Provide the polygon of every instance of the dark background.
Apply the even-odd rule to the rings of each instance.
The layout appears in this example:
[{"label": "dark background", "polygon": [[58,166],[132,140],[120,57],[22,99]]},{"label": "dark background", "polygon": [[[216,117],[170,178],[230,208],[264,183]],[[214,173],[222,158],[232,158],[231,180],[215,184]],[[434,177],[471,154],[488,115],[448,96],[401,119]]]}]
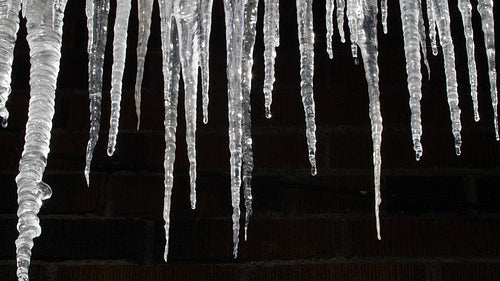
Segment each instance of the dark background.
[{"label": "dark background", "polygon": [[[198,209],[190,210],[183,99],[180,93],[174,188],[172,202],[169,263],[163,263],[164,234],[162,217],[163,183],[164,118],[158,7],[156,3],[143,85],[141,130],[137,131],[133,95],[136,62],[137,4],[134,0],[130,22],[119,137],[115,156],[107,157],[106,150],[110,102],[109,97],[114,8],[112,3],[105,71],[101,135],[92,163],[91,186],[86,188],[83,172],[89,124],[87,84],[87,37],[84,1],[69,1],[66,9],[62,56],[50,153],[44,179],[53,189],[52,199],[44,201],[40,214],[43,235],[35,240],[30,273],[31,280],[421,280],[500,280],[500,147],[494,136],[486,60],[478,12],[473,13],[479,85],[480,123],[473,122],[464,39],[456,0],[449,1],[455,45],[463,130],[462,157],[455,156],[444,83],[442,56],[429,57],[432,74],[429,81],[424,73],[422,109],[424,155],[420,162],[415,162],[411,138],[405,63],[398,1],[389,1],[389,35],[383,35],[379,26],[379,55],[381,102],[384,125],[382,149],[382,201],[381,210],[382,240],[377,242],[375,230],[370,129],[367,89],[362,65],[354,66],[349,44],[341,44],[336,30],[334,41],[334,60],[329,60],[325,50],[324,1],[314,1],[315,59],[314,83],[317,119],[317,155],[319,174],[315,177],[310,176],[300,91],[299,60],[295,7],[294,1],[280,1],[281,42],[276,61],[276,78],[271,121],[264,117],[262,88],[264,72],[263,65],[262,16],[259,20],[254,57],[252,103],[253,141],[255,165],[253,186],[254,212],[246,242],[241,242],[238,259],[232,259],[231,223],[224,20],[222,0],[215,0],[210,51],[210,118],[208,126],[201,123],[201,100],[199,104],[197,140],[198,179]],[[22,26],[16,46],[13,75],[13,92],[7,105],[11,113],[8,129],[0,129],[0,280],[15,280],[16,198],[15,178],[23,146],[29,94],[29,51]],[[262,0],[258,14],[263,15]]]}]

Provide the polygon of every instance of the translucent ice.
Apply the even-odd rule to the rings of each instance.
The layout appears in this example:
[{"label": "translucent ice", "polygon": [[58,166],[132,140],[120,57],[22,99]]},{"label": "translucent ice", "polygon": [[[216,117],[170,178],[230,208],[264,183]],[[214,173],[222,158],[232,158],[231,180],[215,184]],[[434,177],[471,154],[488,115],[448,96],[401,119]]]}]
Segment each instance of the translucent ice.
[{"label": "translucent ice", "polygon": [[490,86],[490,91],[494,116],[494,125],[495,133],[497,141],[500,140],[498,120],[498,108],[497,77],[495,58],[495,39],[494,28],[493,5],[493,0],[478,0],[478,10],[481,16],[482,26],[483,31],[486,50],[488,61],[488,67]]},{"label": "translucent ice", "polygon": [[301,61],[300,65],[301,87],[301,96],[305,114],[306,132],[306,136],[308,147],[308,156],[311,166],[311,174],[316,176],[317,172],[315,153],[316,153],[316,133],[315,112],[315,108],[313,92],[314,56],[314,40],[313,25],[312,4],[312,0],[296,0],[299,45]]},{"label": "translucent ice", "polygon": [[131,0],[122,0],[117,2],[116,15],[114,30],[113,51],[112,82],[111,95],[111,112],[107,154],[110,156],[114,154],[118,131],[120,111],[120,106],[122,91],[122,85],[123,73],[125,66],[127,35],[127,31],[131,5]]},{"label": "translucent ice", "polygon": [[454,47],[451,36],[450,21],[449,9],[447,0],[433,0],[434,14],[436,17],[436,22],[439,38],[443,51],[445,75],[446,81],[447,95],[450,113],[450,117],[452,124],[452,132],[455,139],[455,150],[457,155],[460,155],[461,151],[461,128],[460,113],[457,84]]},{"label": "translucent ice", "polygon": [[212,8],[213,0],[200,0],[199,3],[200,7],[199,26],[199,37],[200,59],[201,76],[202,84],[202,101],[203,121],[206,125],[208,123],[209,87],[209,45],[211,29],[212,13]]},{"label": "translucent ice", "polygon": [[345,0],[336,0],[337,4],[337,23],[340,36],[341,40],[341,42],[345,42],[344,22],[345,10]]},{"label": "translucent ice", "polygon": [[469,0],[458,0],[458,6],[459,10],[462,16],[462,20],[464,29],[464,33],[466,40],[467,55],[468,61],[469,76],[469,80],[473,105],[474,117],[475,121],[479,121],[480,118],[478,110],[478,106],[477,89],[478,85],[477,76],[477,72],[475,59],[474,42],[472,24],[472,7]]},{"label": "translucent ice", "polygon": [[6,102],[11,92],[11,76],[14,46],[17,36],[17,32],[19,28],[19,12],[21,7],[20,0],[1,0],[0,3],[0,116],[2,119],[2,126],[6,128],[8,121],[9,113],[6,107]]},{"label": "translucent ice", "polygon": [[19,166],[19,173],[16,178],[19,207],[17,213],[19,219],[17,226],[19,233],[16,243],[17,277],[21,281],[27,281],[33,243],[33,239],[41,235],[41,229],[37,215],[42,205],[42,200],[50,198],[52,192],[49,186],[42,182],[43,175],[47,162],[47,157],[50,150],[49,146],[51,136],[52,120],[54,113],[56,81],[59,70],[60,51],[62,39],[62,29],[64,12],[66,1],[59,0],[55,1],[48,0],[44,1],[26,0],[23,4],[23,14],[27,20],[27,40],[30,47],[30,60],[31,64],[30,81],[30,98],[24,148]]},{"label": "translucent ice", "polygon": [[151,21],[153,5],[154,0],[137,0],[138,10],[138,24],[139,22],[138,31],[137,56],[137,67],[135,87],[135,92],[134,96],[136,109],[137,120],[137,130],[139,130],[140,124],[140,118],[141,112],[140,108],[141,104],[141,97],[142,85],[145,63],[145,59],[147,51],[147,46],[150,33]]},{"label": "translucent ice", "polygon": [[326,19],[325,17],[326,24],[326,28],[327,32],[326,37],[327,41],[326,42],[327,52],[329,56],[330,59],[333,59],[332,43],[332,39],[334,30],[333,25],[333,14],[335,6],[335,0],[326,0]]},{"label": "translucent ice", "polygon": [[279,45],[279,0],[265,0],[264,27],[263,34],[264,32],[264,41],[265,47],[264,56],[265,74],[263,90],[265,98],[265,112],[266,118],[271,118],[271,109],[273,85],[275,80],[275,65],[276,49]]},{"label": "translucent ice", "polygon": [[248,0],[248,1],[245,7],[244,22],[244,35],[242,53],[242,123],[243,134],[242,137],[242,177],[243,191],[245,203],[245,240],[247,240],[247,233],[250,217],[252,213],[252,193],[251,186],[253,166],[252,136],[251,133],[251,106],[250,99],[253,61],[253,52],[255,41],[257,16],[258,0]]},{"label": "translucent ice", "polygon": [[94,149],[97,143],[99,137],[101,113],[102,87],[104,56],[107,37],[107,26],[109,10],[109,0],[87,0],[86,4],[88,35],[89,77],[90,123],[90,127],[89,140],[87,145],[86,162],[84,173],[88,186],[89,182],[90,167],[93,156]]}]

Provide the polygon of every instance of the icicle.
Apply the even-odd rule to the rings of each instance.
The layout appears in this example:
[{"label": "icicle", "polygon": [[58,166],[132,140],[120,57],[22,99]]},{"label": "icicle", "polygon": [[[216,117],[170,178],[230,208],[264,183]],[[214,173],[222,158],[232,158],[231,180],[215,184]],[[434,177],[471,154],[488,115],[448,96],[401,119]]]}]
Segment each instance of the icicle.
[{"label": "icicle", "polygon": [[242,99],[241,78],[243,33],[244,17],[244,10],[245,8],[243,0],[224,0],[226,35],[227,63],[228,91],[228,99],[229,137],[231,180],[231,197],[233,212],[232,216],[233,224],[233,254],[235,258],[237,257],[239,240],[240,218],[240,195],[241,177],[242,155]]},{"label": "icicle", "polygon": [[0,116],[2,119],[2,127],[7,127],[8,123],[9,113],[6,107],[6,103],[11,92],[11,77],[14,47],[17,36],[17,32],[19,28],[19,12],[21,7],[20,0],[1,0],[0,3]]},{"label": "icicle", "polygon": [[388,27],[387,23],[388,13],[387,0],[381,0],[381,17],[383,26],[383,30],[384,34],[387,34],[388,32]]},{"label": "icicle", "polygon": [[477,76],[477,72],[475,59],[474,42],[473,34],[471,13],[472,7],[469,0],[458,0],[458,7],[462,16],[462,20],[464,29],[464,33],[466,40],[467,55],[468,59],[469,79],[473,104],[474,118],[476,122],[480,119],[478,108],[478,96],[477,89],[478,85]]},{"label": "icicle", "polygon": [[436,22],[438,30],[439,38],[443,51],[445,75],[446,79],[447,94],[451,120],[452,124],[452,130],[455,140],[455,150],[457,155],[460,155],[461,151],[461,129],[459,101],[458,97],[457,82],[455,64],[455,60],[454,47],[451,36],[450,21],[448,4],[447,0],[433,0],[434,13],[437,20]]},{"label": "icicle", "polygon": [[242,51],[242,111],[243,115],[242,124],[243,131],[242,142],[242,153],[243,157],[242,166],[242,175],[243,191],[245,202],[245,228],[244,226],[245,242],[247,239],[247,233],[250,217],[252,213],[252,193],[251,186],[253,166],[252,138],[251,133],[251,108],[250,99],[253,61],[253,54],[256,32],[257,12],[259,0],[248,0],[245,9],[244,21],[245,21],[243,46]]},{"label": "icicle", "polygon": [[19,281],[25,281],[29,280],[28,274],[34,238],[40,236],[41,229],[37,215],[42,205],[42,200],[50,198],[52,192],[49,186],[42,182],[43,175],[46,165],[49,148],[55,101],[55,91],[61,53],[62,29],[64,12],[66,1],[43,1],[28,0],[23,2],[23,13],[27,20],[27,40],[30,47],[30,57],[31,67],[30,80],[31,96],[29,104],[28,119],[26,126],[25,143],[19,166],[19,173],[16,178],[19,208],[17,214],[19,218],[17,226],[19,233],[16,243],[17,276]]},{"label": "icicle", "polygon": [[422,81],[421,68],[420,43],[421,37],[419,31],[420,27],[419,20],[419,10],[421,10],[420,1],[408,0],[400,0],[400,6],[404,40],[404,45],[406,61],[406,65],[408,86],[408,90],[410,95],[409,104],[411,111],[411,123],[413,144],[416,155],[416,160],[418,161],[422,155],[423,151],[422,146],[420,141],[422,133],[420,101],[422,97],[421,89],[422,87],[421,79]]},{"label": "icicle", "polygon": [[86,162],[84,173],[86,180],[88,186],[89,182],[90,167],[93,155],[93,152],[99,138],[101,111],[102,89],[102,84],[104,57],[107,35],[107,26],[109,10],[109,0],[87,0],[86,4],[87,16],[88,34],[89,38],[88,43],[89,67],[89,78],[90,120],[90,127],[89,140],[87,145]]},{"label": "icicle", "polygon": [[111,157],[114,153],[118,131],[120,111],[120,106],[122,91],[122,82],[125,65],[127,38],[127,31],[131,5],[131,0],[121,0],[117,2],[116,19],[114,29],[113,52],[112,78],[111,99],[111,112],[107,154]]},{"label": "icicle", "polygon": [[136,109],[137,121],[137,131],[140,127],[140,118],[141,112],[140,108],[141,100],[141,91],[146,57],[148,40],[150,35],[151,20],[152,14],[153,4],[154,0],[137,0],[138,10],[138,20],[139,24],[138,31],[137,56],[137,68],[135,88],[135,92],[134,96]]},{"label": "icicle", "polygon": [[337,2],[337,23],[340,36],[342,44],[343,43],[345,43],[344,21],[344,17],[345,13],[344,14],[345,6],[345,0],[336,0]]},{"label": "icicle", "polygon": [[199,34],[200,60],[201,75],[202,85],[202,101],[203,121],[204,125],[208,123],[208,111],[209,97],[208,93],[209,89],[209,42],[210,40],[211,26],[212,8],[213,0],[200,0],[200,9],[199,26],[200,30]]},{"label": "icicle", "polygon": [[330,59],[333,59],[332,40],[334,30],[333,23],[333,14],[335,7],[335,0],[326,0],[326,20],[325,18],[326,24],[327,33],[326,36],[327,52],[329,56]]},{"label": "icicle", "polygon": [[362,14],[361,0],[347,0],[347,13],[348,23],[350,31],[351,49],[352,55],[354,59],[355,64],[358,64],[358,41],[359,33],[358,26],[360,25],[359,21],[360,21],[363,15]]},{"label": "icicle", "polygon": [[164,180],[165,190],[163,216],[165,223],[165,237],[166,241],[164,253],[164,260],[167,261],[168,254],[171,198],[173,183],[173,171],[175,158],[176,142],[177,115],[178,93],[180,74],[180,60],[178,50],[178,42],[176,26],[172,22],[172,5],[171,1],[165,0],[160,0],[159,5],[161,24],[162,57],[163,61],[162,69],[164,78],[164,91],[165,113],[165,156],[164,160],[165,178]]},{"label": "icicle", "polygon": [[436,15],[434,9],[434,0],[426,0],[427,8],[427,14],[429,25],[429,38],[431,43],[432,53],[435,57],[436,56],[438,55],[438,51],[436,35],[436,20],[437,22]]},{"label": "icicle", "polygon": [[482,23],[482,27],[484,35],[485,46],[488,60],[488,66],[490,86],[490,91],[494,116],[494,126],[496,138],[497,142],[500,140],[498,120],[498,104],[497,83],[496,79],[497,73],[496,74],[495,51],[495,39],[494,28],[493,5],[493,0],[478,0],[478,10],[480,14]]},{"label": "icicle", "polygon": [[196,127],[197,101],[198,71],[200,52],[197,34],[198,28],[197,28],[199,12],[198,5],[191,4],[191,0],[178,0],[174,2],[173,15],[175,19],[179,40],[179,52],[185,91],[185,108],[186,130],[186,139],[188,154],[190,165],[189,169],[191,194],[190,193],[191,208],[195,210],[196,204]]},{"label": "icicle", "polygon": [[[358,14],[357,21],[358,25],[357,30],[359,32],[358,43],[361,50],[365,71],[365,76],[367,81],[370,105],[369,108],[369,114],[371,122],[373,149],[374,177],[375,197],[375,209],[377,236],[379,240],[381,239],[380,230],[379,207],[381,203],[380,188],[381,152],[382,131],[383,129],[379,98],[380,94],[379,87],[379,71],[377,59],[378,57],[377,31],[377,0],[363,0],[361,17]],[[351,13],[352,17],[357,14]],[[350,22],[354,20],[348,18]]]},{"label": "icicle", "polygon": [[314,38],[313,27],[312,4],[312,0],[297,0],[296,3],[297,14],[298,32],[299,45],[301,60],[301,68],[300,72],[301,80],[301,94],[305,115],[306,131],[306,135],[308,146],[308,155],[311,166],[311,174],[316,176],[317,172],[315,153],[316,151],[316,140],[315,107],[313,93],[314,56]]},{"label": "icicle", "polygon": [[427,45],[426,41],[427,37],[422,9],[422,7],[421,0],[418,0],[419,12],[418,17],[419,15],[418,21],[419,26],[420,42],[420,46],[423,58],[424,64],[426,67],[427,71],[428,79],[430,79],[430,73],[431,75],[430,66],[427,57]]},{"label": "icicle", "polygon": [[279,0],[265,0],[264,29],[263,27],[265,49],[264,53],[265,75],[263,90],[265,98],[265,115],[268,119],[272,117],[271,113],[271,109],[273,85],[275,80],[275,62],[276,52],[275,48],[279,46]]}]

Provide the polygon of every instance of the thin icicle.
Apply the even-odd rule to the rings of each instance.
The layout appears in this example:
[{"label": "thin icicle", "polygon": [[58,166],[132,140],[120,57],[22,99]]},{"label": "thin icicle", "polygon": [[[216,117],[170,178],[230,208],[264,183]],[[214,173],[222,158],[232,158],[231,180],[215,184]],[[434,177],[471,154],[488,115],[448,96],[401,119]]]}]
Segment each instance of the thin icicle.
[{"label": "thin icicle", "polygon": [[66,1],[43,1],[28,0],[23,2],[23,13],[27,20],[27,40],[30,47],[30,57],[31,67],[30,80],[31,96],[29,104],[28,119],[26,126],[25,143],[19,166],[19,173],[16,178],[19,207],[17,213],[19,218],[17,226],[19,233],[16,243],[17,276],[20,281],[29,281],[28,273],[31,257],[31,250],[33,246],[33,239],[41,235],[41,229],[37,215],[42,205],[42,200],[50,198],[52,192],[49,186],[42,181],[43,175],[47,162],[47,157],[50,150],[49,146],[51,136],[52,120],[54,113],[56,81],[59,70],[60,51],[62,39],[62,29],[64,12]]},{"label": "thin icicle", "polygon": [[242,53],[242,111],[243,115],[242,124],[243,131],[242,140],[242,153],[243,157],[242,166],[242,175],[243,191],[245,202],[245,223],[244,230],[245,242],[247,239],[247,233],[249,221],[252,213],[252,191],[251,186],[253,166],[252,136],[251,133],[251,106],[250,99],[253,61],[253,51],[255,42],[258,2],[258,0],[248,0],[245,9],[244,22],[245,20],[244,35]]},{"label": "thin icicle", "polygon": [[308,156],[311,166],[311,174],[316,176],[317,172],[315,153],[316,153],[316,138],[315,107],[313,92],[314,57],[314,40],[313,25],[312,4],[312,0],[297,0],[296,3],[297,14],[298,32],[299,45],[301,60],[300,70],[301,82],[301,94],[305,115],[306,131],[306,135],[308,147]]},{"label": "thin icicle", "polygon": [[200,0],[200,9],[199,26],[200,30],[199,33],[200,61],[201,74],[202,92],[202,101],[203,121],[204,125],[208,123],[209,87],[209,45],[211,29],[212,8],[213,0]]},{"label": "thin icicle", "polygon": [[164,183],[165,187],[163,217],[165,222],[164,226],[165,230],[165,237],[166,241],[164,253],[164,260],[167,261],[168,256],[171,198],[174,178],[173,173],[175,157],[176,143],[177,113],[178,96],[180,73],[180,60],[178,50],[178,44],[177,31],[172,19],[172,5],[171,1],[165,0],[159,0],[162,50],[162,68],[164,80],[164,93],[165,115],[164,126],[165,124],[165,151],[164,164],[165,174]]},{"label": "thin icicle", "polygon": [[137,0],[138,10],[138,21],[139,25],[138,30],[137,57],[137,68],[135,88],[135,92],[134,96],[136,109],[137,121],[137,131],[140,127],[140,121],[141,109],[140,111],[142,85],[145,63],[145,56],[146,58],[148,40],[150,35],[151,21],[153,5],[154,0]]},{"label": "thin icicle", "polygon": [[131,7],[131,0],[122,0],[117,1],[116,16],[114,29],[113,52],[112,79],[111,98],[111,112],[107,154],[111,157],[115,150],[117,136],[118,132],[120,111],[120,106],[122,91],[122,86],[123,72],[125,67],[125,63],[127,42],[127,33],[129,18]]},{"label": "thin icicle", "polygon": [[107,28],[109,9],[110,4],[108,0],[87,0],[87,12],[88,36],[89,76],[90,124],[89,140],[87,145],[86,158],[86,164],[84,172],[87,184],[89,186],[89,179],[91,162],[93,157],[93,153],[99,137],[101,113],[102,87],[104,56],[107,37]]},{"label": "thin icicle", "polygon": [[387,25],[388,13],[387,0],[381,0],[381,16],[383,28],[384,35],[388,33],[388,23]]},{"label": "thin icicle", "polygon": [[268,119],[272,117],[271,111],[272,97],[273,86],[275,79],[275,65],[276,49],[279,45],[279,0],[265,0],[264,26],[263,30],[265,47],[264,56],[265,74],[263,90],[265,98],[265,115]]},{"label": "thin icicle", "polygon": [[343,43],[345,43],[344,21],[345,11],[345,0],[336,0],[337,4],[337,14],[336,12],[337,18],[337,23],[340,36],[342,44]]},{"label": "thin icicle", "polygon": [[484,35],[485,46],[488,60],[488,66],[490,86],[490,92],[492,101],[492,105],[494,117],[494,126],[496,138],[497,141],[500,141],[499,129],[498,120],[498,105],[497,82],[496,78],[497,78],[495,58],[495,39],[494,28],[493,5],[493,0],[479,0],[478,5],[478,10],[480,14],[482,23],[482,28]]},{"label": "thin icicle", "polygon": [[[381,203],[380,188],[381,152],[382,131],[383,129],[381,111],[380,111],[379,71],[377,59],[378,59],[377,28],[377,14],[378,12],[376,0],[363,0],[361,16],[357,18],[358,22],[358,29],[359,34],[358,41],[362,56],[365,70],[365,76],[367,81],[369,98],[369,114],[371,122],[373,149],[374,179],[375,197],[375,209],[377,236],[379,240],[381,239],[380,230],[379,208]],[[351,12],[350,15],[357,15]],[[348,11],[350,9],[348,5]]]},{"label": "thin icicle", "polygon": [[406,66],[409,96],[410,94],[409,103],[411,114],[411,128],[412,132],[413,146],[416,156],[416,160],[418,161],[422,155],[423,151],[421,143],[422,128],[421,121],[421,110],[420,101],[422,97],[422,81],[421,66],[420,62],[421,58],[420,54],[421,38],[419,31],[420,27],[419,22],[419,10],[421,10],[420,1],[408,0],[400,0],[400,6],[404,40],[404,45],[406,61]]},{"label": "thin icicle", "polygon": [[480,119],[478,108],[478,96],[477,89],[478,85],[477,76],[477,72],[475,58],[474,41],[473,34],[472,21],[472,17],[471,13],[472,8],[470,0],[458,0],[458,7],[462,16],[462,20],[464,29],[464,33],[466,40],[467,55],[468,59],[469,79],[470,87],[471,91],[471,95],[473,103],[474,119],[477,123]]},{"label": "thin icicle", "polygon": [[451,34],[449,9],[447,0],[433,0],[434,13],[437,19],[436,23],[437,25],[439,38],[443,51],[445,75],[446,80],[447,96],[450,112],[450,117],[452,124],[452,132],[455,139],[455,150],[457,155],[460,155],[461,151],[461,128],[460,113],[457,84],[455,61],[454,46],[452,40]]},{"label": "thin icicle", "polygon": [[431,75],[430,66],[427,57],[427,45],[426,41],[427,37],[424,20],[422,8],[421,0],[417,0],[418,2],[418,6],[420,7],[418,17],[419,15],[418,21],[419,26],[420,42],[420,46],[424,63],[426,67],[427,71],[428,79],[430,79],[430,73]]},{"label": "thin icicle", "polygon": [[333,59],[332,40],[333,35],[334,31],[333,22],[333,14],[335,7],[335,0],[326,0],[326,20],[325,18],[326,24],[326,28],[327,32],[326,37],[327,41],[326,42],[326,48],[330,59]]},{"label": "thin icicle", "polygon": [[0,3],[0,114],[2,127],[7,127],[8,123],[9,113],[6,107],[6,103],[11,92],[11,78],[13,57],[13,53],[19,27],[19,12],[21,8],[20,0],[1,0]]},{"label": "thin icicle", "polygon": [[200,13],[199,15],[198,5],[192,4],[191,0],[176,0],[174,3],[173,16],[174,16],[178,33],[173,35],[179,37],[179,50],[185,93],[185,108],[186,130],[186,140],[188,153],[188,157],[190,164],[189,170],[190,180],[190,187],[191,191],[190,196],[191,208],[196,209],[196,137],[197,103],[198,73],[200,51],[197,33]]},{"label": "thin icicle", "polygon": [[438,51],[436,35],[437,35],[436,30],[436,22],[437,20],[436,15],[434,9],[434,0],[426,0],[427,8],[427,14],[429,25],[429,38],[431,43],[432,53],[435,57],[438,55]]},{"label": "thin icicle", "polygon": [[228,93],[229,142],[230,153],[231,197],[233,212],[232,216],[233,224],[233,256],[237,258],[239,239],[240,221],[240,196],[241,178],[242,156],[242,99],[241,78],[243,34],[244,18],[245,1],[241,0],[224,0],[226,35],[227,65]]},{"label": "thin icicle", "polygon": [[351,49],[352,56],[354,59],[355,64],[358,64],[358,43],[359,31],[358,29],[363,16],[362,11],[361,0],[347,0],[347,13],[348,23],[350,31]]}]

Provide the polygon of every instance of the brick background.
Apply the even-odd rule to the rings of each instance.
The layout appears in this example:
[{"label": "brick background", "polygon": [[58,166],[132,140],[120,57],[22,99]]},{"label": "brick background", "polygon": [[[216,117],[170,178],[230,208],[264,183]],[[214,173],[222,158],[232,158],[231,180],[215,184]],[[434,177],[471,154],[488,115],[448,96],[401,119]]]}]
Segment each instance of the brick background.
[{"label": "brick background", "polygon": [[[447,105],[441,55],[428,57],[432,72],[429,80],[424,73],[422,109],[424,155],[418,163],[414,159],[409,124],[410,120],[399,7],[396,1],[389,1],[389,36],[379,32],[381,108],[384,120],[382,151],[382,241],[376,239],[374,217],[372,155],[367,89],[362,65],[354,66],[349,44],[341,44],[337,31],[334,36],[334,60],[329,60],[325,50],[324,1],[314,1],[315,59],[314,83],[317,119],[317,155],[319,175],[310,177],[300,93],[299,58],[294,1],[280,2],[281,43],[276,61],[276,80],[272,107],[273,119],[264,118],[262,86],[264,77],[262,23],[259,18],[254,57],[252,103],[253,142],[255,167],[253,182],[254,214],[249,226],[247,242],[241,234],[238,259],[232,258],[231,215],[227,126],[226,62],[223,1],[215,0],[210,52],[210,93],[209,124],[203,125],[199,111],[197,137],[198,185],[197,210],[190,210],[188,164],[186,153],[183,90],[179,94],[177,145],[171,215],[169,263],[163,263],[164,235],[163,218],[163,85],[158,10],[155,6],[143,85],[141,127],[137,132],[133,94],[135,81],[137,16],[131,16],[117,151],[112,158],[106,155],[110,99],[111,47],[105,61],[101,135],[92,162],[91,187],[86,186],[83,171],[89,123],[87,88],[86,22],[83,1],[69,1],[66,12],[62,56],[50,153],[44,179],[53,189],[52,199],[44,201],[40,214],[43,233],[34,243],[30,280],[245,280],[412,280],[419,281],[500,280],[500,145],[494,138],[485,53],[482,49],[483,39],[477,12],[473,13],[479,80],[480,122],[473,122],[461,21],[455,1],[450,1],[462,113],[463,137],[462,156],[455,156]],[[0,280],[15,280],[16,196],[15,178],[23,147],[29,90],[29,51],[22,26],[16,47],[13,74],[13,91],[7,105],[10,112],[9,127],[0,131]],[[114,20],[110,21],[108,44],[112,41]],[[115,7],[112,3],[110,19],[114,17]],[[138,13],[134,0],[132,14]],[[258,14],[263,15],[262,0]]]}]

